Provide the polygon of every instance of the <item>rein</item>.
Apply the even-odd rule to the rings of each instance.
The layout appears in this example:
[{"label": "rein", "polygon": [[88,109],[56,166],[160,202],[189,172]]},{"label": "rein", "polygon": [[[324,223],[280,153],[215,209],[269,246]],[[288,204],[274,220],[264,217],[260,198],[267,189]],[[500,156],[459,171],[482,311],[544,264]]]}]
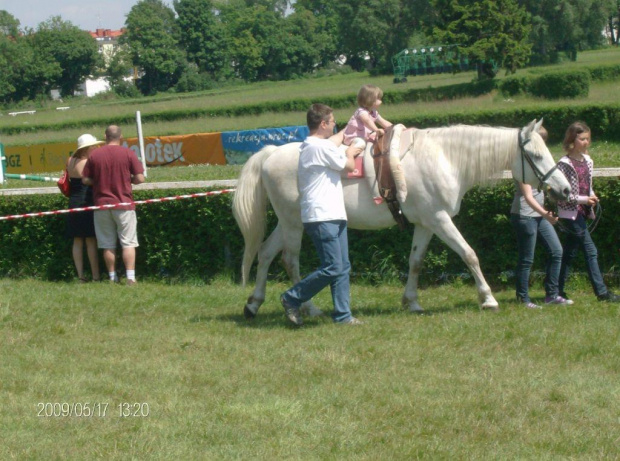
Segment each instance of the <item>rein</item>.
[{"label": "rein", "polygon": [[[602,215],[603,211],[601,204],[597,202],[595,209],[595,218],[586,225],[586,229],[591,235],[595,231],[598,225]],[[581,233],[574,232],[566,226],[564,224],[560,218],[557,223],[557,227],[561,232],[572,235],[580,235]]]},{"label": "rein", "polygon": [[519,130],[518,135],[518,140],[522,163],[522,175],[523,183],[525,183],[525,160],[529,164],[536,177],[539,181],[538,189],[543,191],[543,185],[555,171],[559,167],[556,163],[547,173],[543,173],[536,165],[532,159],[531,153],[527,151],[526,146],[530,141],[530,138],[524,141],[522,137],[522,130]]}]

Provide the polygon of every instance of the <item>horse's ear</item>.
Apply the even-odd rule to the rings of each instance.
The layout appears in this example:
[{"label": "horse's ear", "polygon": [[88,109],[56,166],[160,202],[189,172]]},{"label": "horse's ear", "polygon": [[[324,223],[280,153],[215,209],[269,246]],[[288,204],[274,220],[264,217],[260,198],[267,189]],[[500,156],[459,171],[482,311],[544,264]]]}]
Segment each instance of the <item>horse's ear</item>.
[{"label": "horse's ear", "polygon": [[523,134],[523,139],[528,139],[531,137],[531,133],[536,130],[536,119],[534,119],[522,130]]},{"label": "horse's ear", "polygon": [[543,118],[541,118],[536,124],[535,122],[534,130],[535,132],[539,132],[541,127],[543,123]]}]

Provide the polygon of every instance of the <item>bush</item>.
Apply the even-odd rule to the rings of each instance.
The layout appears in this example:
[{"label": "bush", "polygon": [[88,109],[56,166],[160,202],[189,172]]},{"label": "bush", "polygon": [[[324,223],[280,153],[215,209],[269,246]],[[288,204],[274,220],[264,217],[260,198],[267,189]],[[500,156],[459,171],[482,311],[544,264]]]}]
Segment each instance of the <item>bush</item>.
[{"label": "bush", "polygon": [[192,67],[188,67],[177,83],[173,88],[173,91],[179,93],[183,93],[208,90],[213,88],[215,84],[211,76],[206,73],[200,73]]},{"label": "bush", "polygon": [[530,93],[530,89],[532,84],[532,78],[528,75],[514,75],[516,76],[511,76],[504,79],[500,82],[499,87],[500,92],[505,96],[509,96],[524,95]]},{"label": "bush", "polygon": [[[140,277],[191,279],[210,279],[220,274],[239,274],[243,247],[243,240],[232,216],[230,195],[215,196],[142,205],[138,207],[138,233],[140,244],[137,254],[137,266]],[[60,280],[74,277],[71,242],[64,238],[64,216],[56,215],[47,217],[0,221],[0,232],[3,242],[0,258],[0,277],[35,277],[48,280]],[[516,239],[508,219],[513,190],[512,181],[502,181],[494,188],[475,188],[466,194],[454,222],[473,249],[478,253],[483,271],[490,280],[497,280],[503,272],[513,270],[516,262]],[[403,232],[395,226],[381,231],[349,230],[350,256],[354,275],[371,283],[407,275],[413,227]],[[617,270],[618,229],[620,225],[620,190],[616,179],[596,178],[594,187],[601,200],[604,213],[593,237],[599,251],[599,261],[603,272]],[[467,271],[464,262],[439,239],[432,239],[425,263],[423,283],[433,283]],[[6,196],[0,203],[0,216],[66,208],[67,199],[58,194],[38,196]],[[301,272],[306,274],[319,264],[309,238],[302,241]],[[192,193],[185,190],[135,191],[135,199],[139,200]],[[270,268],[270,277],[285,277],[285,272],[277,263]],[[538,247],[536,267],[544,267],[544,249]],[[273,212],[268,211],[268,232],[276,225]],[[579,256],[576,270],[584,270],[583,258]],[[123,268],[120,256],[117,263]]]},{"label": "bush", "polygon": [[134,98],[143,97],[139,90],[136,86],[133,81],[128,82],[123,80],[115,84],[112,88],[115,94],[122,98]]},{"label": "bush", "polygon": [[580,71],[560,72],[544,74],[532,81],[531,89],[531,93],[535,96],[551,99],[586,97],[588,95],[591,77],[587,70]]}]

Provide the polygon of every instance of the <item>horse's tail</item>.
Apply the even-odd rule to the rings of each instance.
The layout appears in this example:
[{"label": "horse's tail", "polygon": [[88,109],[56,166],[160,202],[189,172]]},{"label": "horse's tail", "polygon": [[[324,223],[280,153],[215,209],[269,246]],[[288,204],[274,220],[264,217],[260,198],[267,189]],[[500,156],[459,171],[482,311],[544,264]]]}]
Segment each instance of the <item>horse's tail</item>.
[{"label": "horse's tail", "polygon": [[242,263],[242,282],[244,286],[248,282],[250,270],[265,235],[266,219],[266,209],[268,201],[267,192],[262,182],[261,173],[263,163],[277,147],[275,146],[267,146],[257,153],[251,156],[242,169],[239,177],[233,199],[232,207],[233,215],[239,227],[244,238],[244,253]]}]

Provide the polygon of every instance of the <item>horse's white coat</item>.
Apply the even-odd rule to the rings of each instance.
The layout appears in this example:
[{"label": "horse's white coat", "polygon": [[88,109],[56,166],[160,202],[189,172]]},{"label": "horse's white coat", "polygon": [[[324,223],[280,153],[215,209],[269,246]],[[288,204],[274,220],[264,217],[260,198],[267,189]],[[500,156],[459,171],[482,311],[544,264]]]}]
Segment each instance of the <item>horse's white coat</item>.
[{"label": "horse's white coat", "polygon": [[[407,183],[407,199],[401,203],[402,211],[415,228],[409,262],[410,267],[402,304],[411,311],[422,311],[418,299],[418,277],[428,245],[433,235],[437,235],[464,260],[475,280],[481,306],[485,309],[497,309],[498,305],[480,269],[478,258],[450,219],[458,213],[463,196],[474,185],[487,182],[509,167],[515,177],[537,187],[539,181],[527,163],[523,172],[517,129],[459,125],[450,127],[416,130],[414,138],[414,146],[400,161]],[[297,171],[299,142],[277,147],[269,146],[251,157],[242,170],[233,202],[233,212],[245,240],[242,276],[244,284],[248,281],[250,268],[258,252],[256,285],[245,306],[245,315],[253,317],[265,298],[268,266],[280,251],[284,265],[293,283],[299,282],[299,254],[303,230],[300,215],[297,181]],[[376,205],[372,199],[372,192],[367,179],[344,180],[344,195],[349,227],[357,229],[381,229],[395,224],[386,204]],[[537,131],[542,122],[533,121],[521,131],[522,138],[527,141],[526,147],[537,167],[545,174],[556,164]],[[570,187],[564,175],[556,170],[547,181],[548,190],[559,198],[567,197]],[[270,201],[278,218],[278,225],[264,243],[266,204]],[[303,306],[312,316],[321,313],[311,302]]]}]

